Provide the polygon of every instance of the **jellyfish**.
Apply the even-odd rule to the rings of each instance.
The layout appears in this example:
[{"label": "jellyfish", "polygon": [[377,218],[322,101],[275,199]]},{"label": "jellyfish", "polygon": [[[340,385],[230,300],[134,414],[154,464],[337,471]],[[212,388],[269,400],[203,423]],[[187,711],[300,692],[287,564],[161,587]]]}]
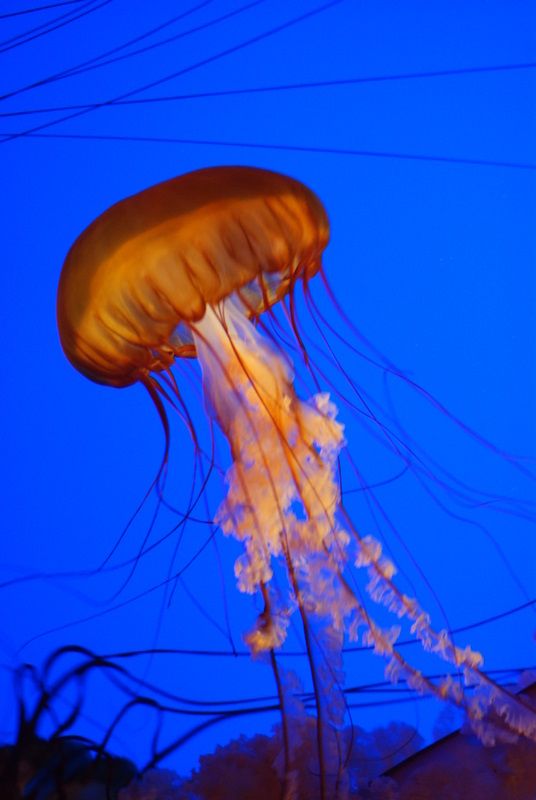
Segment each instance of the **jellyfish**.
[{"label": "jellyfish", "polygon": [[[197,358],[201,369],[206,412],[227,439],[231,462],[225,476],[227,493],[214,518],[224,535],[239,539],[244,549],[234,565],[238,591],[261,598],[261,611],[243,637],[253,657],[268,661],[273,671],[282,713],[283,797],[299,794],[296,761],[307,712],[297,698],[295,676],[279,662],[291,626],[298,626],[307,652],[315,710],[315,766],[320,800],[344,796],[348,742],[343,732],[346,713],[341,655],[345,641],[364,643],[386,661],[385,674],[394,682],[405,680],[414,690],[448,700],[465,710],[474,730],[486,742],[520,734],[536,739],[536,717],[525,703],[493,683],[482,670],[482,656],[469,646],[459,647],[446,629],[436,630],[419,602],[396,585],[396,566],[373,536],[362,532],[346,507],[340,492],[339,459],[348,446],[336,402],[320,385],[315,395],[303,399],[295,387],[293,362],[281,339],[263,323],[274,305],[284,300],[298,351],[307,365],[309,358],[292,300],[299,284],[307,296],[310,281],[322,274],[322,256],[329,239],[328,216],[319,198],[297,179],[253,167],[214,167],[193,172],[155,185],[110,207],[81,234],[66,257],[58,288],[57,315],[60,338],[66,356],[79,372],[98,383],[121,389],[137,382],[145,386],[162,420],[166,444],[160,474],[166,469],[170,443],[169,408],[179,412],[196,440],[196,433],[172,365],[180,358]],[[424,648],[455,667],[476,690],[470,694],[451,676],[432,681],[402,656],[397,646],[403,619]],[[354,579],[353,567],[367,574],[365,589],[369,599],[383,610],[376,620]],[[389,627],[382,623],[386,610],[395,619]]]}]

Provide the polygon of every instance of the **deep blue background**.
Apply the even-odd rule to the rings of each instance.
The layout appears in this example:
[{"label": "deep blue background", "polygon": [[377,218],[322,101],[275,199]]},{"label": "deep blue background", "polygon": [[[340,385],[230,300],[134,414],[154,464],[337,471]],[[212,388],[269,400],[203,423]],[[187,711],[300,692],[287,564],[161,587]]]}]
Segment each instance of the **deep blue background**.
[{"label": "deep blue background", "polygon": [[[61,352],[55,324],[55,293],[63,258],[76,235],[110,204],[153,183],[201,166],[248,163],[292,174],[314,188],[326,204],[332,223],[332,240],[324,262],[331,285],[354,322],[373,343],[470,426],[508,452],[535,456],[536,150],[535,100],[536,24],[533,2],[505,1],[338,2],[265,0],[251,5],[215,0],[113,56],[175,37],[174,41],[128,58],[23,91],[17,91],[92,59],[194,7],[186,3],[113,0],[61,6],[42,12],[0,18],[2,91],[1,120],[2,286],[2,578],[96,567],[108,553],[154,476],[162,450],[161,428],[145,393],[137,387],[118,392],[91,384],[72,369]],[[124,572],[95,580],[47,578],[1,589],[0,660],[9,668],[23,659],[36,662],[58,645],[78,641],[102,652],[153,645],[229,650],[229,641],[216,628],[224,624],[221,581],[224,576],[235,642],[251,617],[251,601],[236,592],[231,569],[237,546],[220,538],[221,573],[212,546],[186,574],[159,623],[162,591],[85,622],[120,585]],[[446,609],[452,627],[476,622],[527,602],[511,573],[534,593],[536,555],[533,523],[482,511],[489,535],[430,509],[402,479],[379,494],[407,546]],[[533,485],[400,386],[392,398],[406,428],[439,462],[481,488],[534,500]],[[148,676],[190,698],[246,697],[274,692],[269,670],[246,660],[207,657],[154,658]],[[472,631],[463,639],[484,650],[488,668],[515,668],[533,663],[533,614],[526,610]],[[194,740],[174,761],[181,769],[240,731],[268,730],[274,718],[257,717],[220,727]],[[188,435],[176,427],[168,497],[181,508],[186,504],[193,460]],[[428,734],[435,711],[415,703],[354,712],[354,722],[368,726],[403,717]],[[118,604],[166,579],[176,539],[147,559],[117,600]],[[344,410],[351,453],[372,483],[396,472],[394,465],[361,442]],[[73,110],[37,110],[105,102],[133,91],[138,98],[201,94],[172,101],[109,106],[63,121]],[[87,714],[85,733],[97,737],[109,721],[113,699],[97,684]],[[142,759],[148,720],[141,714],[122,730],[115,748]],[[381,678],[383,665],[369,656],[352,655],[346,663],[349,686]],[[343,363],[355,381],[381,396],[382,382],[347,350]],[[190,525],[176,564],[186,563],[207,528]],[[119,550],[123,559],[135,553],[150,520],[150,510]],[[433,613],[435,602],[400,547],[400,551]],[[8,668],[2,672],[2,703],[13,710]],[[301,84],[379,77],[387,80],[308,87]],[[217,480],[207,496],[211,514],[224,494]],[[291,85],[292,89],[232,94],[225,91]],[[26,8],[15,0],[1,4],[2,15]],[[31,637],[68,623],[73,625],[37,639],[18,651]],[[319,284],[314,296],[334,321]],[[10,717],[2,712],[2,737],[10,736]],[[463,73],[469,67],[526,67]],[[462,74],[417,76],[460,69]],[[510,568],[498,557],[496,544],[502,548]]]}]

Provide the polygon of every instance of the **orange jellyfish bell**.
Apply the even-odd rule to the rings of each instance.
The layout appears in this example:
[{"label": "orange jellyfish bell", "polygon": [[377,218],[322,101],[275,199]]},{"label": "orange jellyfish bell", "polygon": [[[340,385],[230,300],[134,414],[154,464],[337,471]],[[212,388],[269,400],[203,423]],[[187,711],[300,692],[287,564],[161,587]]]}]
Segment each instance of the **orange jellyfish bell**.
[{"label": "orange jellyfish bell", "polygon": [[320,266],[322,253],[330,237],[327,215],[318,197],[300,182],[277,173],[250,167],[216,167],[200,170],[165,181],[117,203],[96,219],[77,239],[65,259],[58,290],[57,315],[60,338],[65,354],[77,370],[96,382],[118,387],[128,386],[149,373],[167,368],[175,356],[195,355],[192,339],[181,323],[194,323],[203,317],[207,305],[215,305],[236,291],[253,317],[281,298],[297,278],[314,276]]}]

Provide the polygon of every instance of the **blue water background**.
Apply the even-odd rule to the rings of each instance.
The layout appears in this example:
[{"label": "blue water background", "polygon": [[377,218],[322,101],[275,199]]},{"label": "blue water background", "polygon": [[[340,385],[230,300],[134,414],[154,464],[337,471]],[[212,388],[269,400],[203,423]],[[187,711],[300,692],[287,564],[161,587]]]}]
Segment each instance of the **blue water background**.
[{"label": "blue water background", "polygon": [[[531,2],[319,2],[268,0],[246,6],[217,0],[114,55],[126,54],[184,32],[171,43],[4,98],[0,112],[33,112],[1,118],[2,162],[2,467],[1,579],[97,567],[107,555],[155,475],[164,446],[159,420],[140,386],[118,392],[89,382],[73,370],[61,352],[55,322],[55,293],[63,258],[77,234],[109,205],[156,182],[193,169],[218,164],[251,164],[291,174],[311,186],[324,199],[332,224],[332,240],[325,257],[326,274],[345,311],[369,340],[464,422],[505,451],[535,457],[536,234],[535,18]],[[37,663],[62,643],[81,643],[101,652],[157,646],[230,651],[229,640],[205,615],[224,628],[222,576],[236,645],[255,610],[235,589],[231,566],[239,548],[219,537],[220,571],[212,546],[188,571],[162,615],[162,590],[135,602],[123,602],[166,579],[176,539],[145,560],[107,614],[105,600],[119,588],[126,572],[68,580],[50,577],[14,585],[1,590],[2,738],[11,737],[14,706],[9,670],[22,661]],[[482,511],[478,519],[488,533],[439,513],[403,477],[378,491],[404,542],[443,605],[452,628],[477,622],[524,604],[536,585],[534,526],[519,518]],[[185,3],[114,0],[83,5],[87,15],[50,24],[57,29],[42,36],[36,27],[82,8],[79,4],[0,20],[2,92],[6,94],[92,59],[194,7]],[[439,463],[482,490],[534,500],[533,484],[397,382],[388,389],[399,420]],[[144,660],[139,672],[189,698],[246,698],[275,692],[269,668],[238,658],[187,656]],[[533,664],[534,613],[525,610],[474,630],[461,639],[484,651],[489,669],[517,668]],[[171,763],[186,771],[202,753],[240,733],[270,731],[275,715],[258,715],[218,725],[184,747]],[[430,736],[438,708],[415,702],[353,710],[354,723],[368,727],[402,718]],[[351,452],[371,484],[396,475],[397,465],[378,448],[369,451],[349,413],[341,409]],[[187,433],[175,424],[168,493],[179,508],[186,505],[194,461]],[[109,722],[115,694],[96,678],[82,732],[98,739]],[[151,713],[134,714],[113,743],[114,749],[143,762]],[[383,376],[343,349],[344,368],[384,405],[388,402]],[[349,687],[382,679],[382,664],[368,655],[349,655],[345,664]],[[103,102],[130,92],[137,98],[197,95],[164,102],[105,106],[66,120],[73,110],[37,110]],[[438,626],[444,625],[434,597],[399,542],[392,543]],[[177,568],[191,556],[207,528],[190,524],[177,558]],[[121,559],[134,555],[150,521],[150,509],[119,549]],[[313,288],[318,305],[345,330],[319,285]],[[207,497],[212,513],[224,495],[217,481]],[[371,521],[354,519],[365,533]],[[14,0],[5,13],[25,8]],[[178,732],[191,723],[174,720]],[[201,426],[204,411],[193,403]]]}]

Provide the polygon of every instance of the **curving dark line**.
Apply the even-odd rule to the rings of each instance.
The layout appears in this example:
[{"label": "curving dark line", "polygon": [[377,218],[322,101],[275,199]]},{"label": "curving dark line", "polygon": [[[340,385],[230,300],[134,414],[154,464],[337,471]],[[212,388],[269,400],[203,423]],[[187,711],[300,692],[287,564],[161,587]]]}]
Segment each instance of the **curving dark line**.
[{"label": "curving dark line", "polygon": [[[112,2],[112,0],[104,0],[99,4],[95,6],[95,0],[89,0],[82,8],[87,9],[77,15],[73,10],[55,19],[63,21],[57,24],[47,23],[37,27],[32,30],[0,43],[0,54],[4,53],[42,37],[84,17],[105,6]],[[26,35],[31,33],[34,35]]]},{"label": "curving dark line", "polygon": [[[110,141],[211,146],[243,148],[336,155],[404,160],[456,164],[464,166],[473,166],[501,168],[536,171],[536,163],[507,161],[500,160],[442,156],[437,155],[374,151],[349,148],[341,148],[283,144],[279,144],[195,139],[186,139],[169,137],[118,135],[37,133],[24,131],[8,134],[0,134],[6,138],[1,139],[0,144],[20,137],[51,139]],[[53,122],[42,126],[40,129],[57,123]]]},{"label": "curving dark line", "polygon": [[174,582],[183,575],[209,545],[215,534],[216,528],[211,533],[182,567],[172,575],[152,586],[121,602],[117,603],[110,609],[104,609],[80,619],[60,625],[40,633],[30,638],[16,652],[20,652],[25,649],[33,642],[43,637],[53,633],[61,631],[82,623],[97,619],[112,611],[118,610],[131,604],[136,601],[153,593],[164,587],[168,586]]},{"label": "curving dark line", "polygon": [[103,102],[89,109],[80,110],[27,130],[6,136],[1,140],[0,144],[32,134],[66,121],[86,115],[93,110],[111,105],[121,100],[129,98],[181,76],[192,72],[202,67],[220,60],[279,33],[301,22],[344,2],[344,0],[331,0],[326,3],[263,32],[225,49],[183,68],[135,89]]},{"label": "curving dark line", "polygon": [[186,31],[181,32],[167,38],[120,56],[116,56],[84,69],[73,68],[68,74],[76,76],[90,70],[98,68],[148,52],[176,41],[189,35],[200,32],[220,23],[228,20],[267,1],[265,0],[253,0],[243,5],[209,21],[198,25]]},{"label": "curving dark line", "polygon": [[[101,657],[109,660],[118,659],[128,659],[146,655],[150,653],[162,655],[205,656],[230,657],[230,658],[251,657],[250,650],[209,650],[174,648],[153,648],[149,650],[145,649],[107,653]],[[487,618],[452,629],[451,634],[457,634],[486,625],[526,610],[536,605],[536,598]],[[349,653],[372,651],[375,646],[367,646],[344,647],[342,652]],[[278,653],[278,657],[302,657],[307,654],[302,650],[292,651],[288,650]],[[420,641],[416,639],[405,639],[396,643],[396,647],[420,645]],[[389,681],[384,685],[391,685]]]},{"label": "curving dark line", "polygon": [[[387,82],[461,76],[475,74],[481,74],[531,69],[536,68],[536,62],[498,65],[442,70],[339,79],[257,87],[229,89],[132,99],[116,101],[114,105],[120,106],[141,105],[199,99],[301,90],[350,86],[380,82]],[[10,112],[0,112],[0,117],[8,117],[86,109],[100,104],[86,103],[39,108]],[[0,96],[0,101],[48,81],[47,79],[7,94]]]},{"label": "curving dark line", "polygon": [[28,14],[67,5],[77,4],[83,1],[81,0],[62,0],[62,2],[58,2],[42,6],[38,6],[22,10],[0,14],[0,19],[5,19]]},{"label": "curving dark line", "polygon": [[[46,28],[72,15],[77,13],[79,9],[72,9],[52,19],[50,19],[24,31],[14,35],[4,41],[0,41],[0,47],[25,38],[30,35]],[[85,0],[84,4],[82,8],[86,7],[97,2],[97,0]]]},{"label": "curving dark line", "polygon": [[163,45],[204,29],[220,22],[228,17],[239,13],[251,6],[265,0],[259,0],[228,14],[166,39],[135,51],[106,61],[102,60],[146,39],[205,7],[215,0],[204,0],[177,15],[135,37],[100,54],[84,61],[74,66],[24,86],[0,96],[0,100],[4,100],[41,86],[47,85],[65,78],[78,75],[90,70],[95,69],[118,60],[125,59],[146,51]]}]

